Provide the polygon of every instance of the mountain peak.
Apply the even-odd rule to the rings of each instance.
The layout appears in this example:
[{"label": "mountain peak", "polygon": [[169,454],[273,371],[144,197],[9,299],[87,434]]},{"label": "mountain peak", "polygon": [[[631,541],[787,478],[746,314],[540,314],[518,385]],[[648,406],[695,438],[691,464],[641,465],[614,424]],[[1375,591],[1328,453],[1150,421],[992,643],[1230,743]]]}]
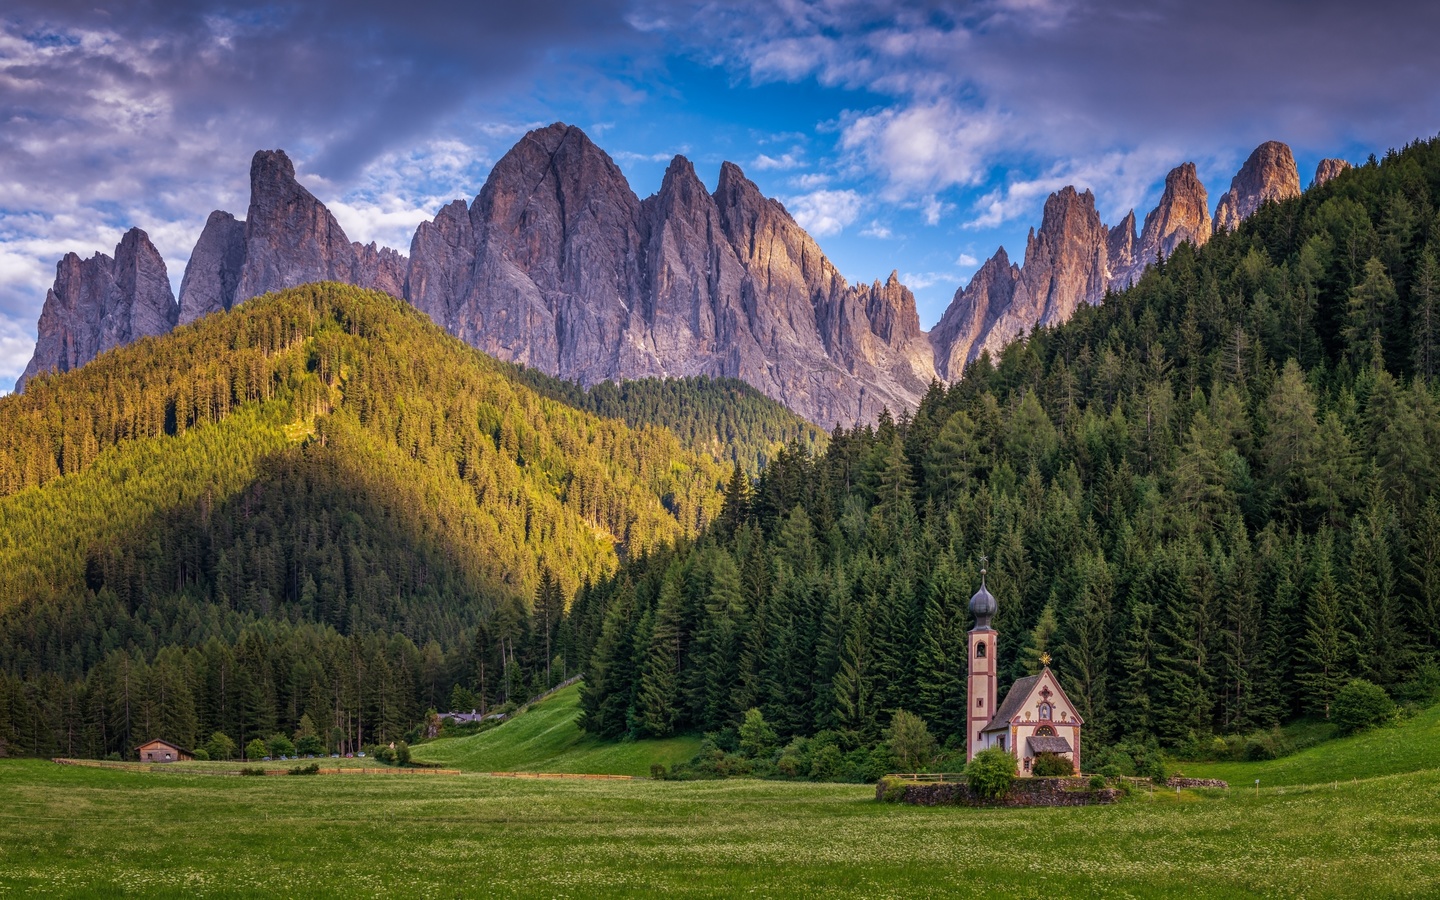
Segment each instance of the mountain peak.
[{"label": "mountain peak", "polygon": [[99,252],[84,261],[75,253],[66,253],[56,266],[56,280],[47,295],[37,328],[38,336],[35,352],[16,385],[17,392],[36,374],[51,371],[65,372],[84,364],[98,354],[146,336],[165,334],[175,326],[178,312],[164,261],[143,229],[130,228],[116,247],[114,258]]},{"label": "mountain peak", "polygon": [[1316,172],[1311,184],[1312,188],[1321,186],[1352,167],[1347,161],[1339,158],[1327,158],[1321,160],[1317,167]]},{"label": "mountain peak", "polygon": [[1213,233],[1232,230],[1267,202],[1285,200],[1299,195],[1301,190],[1298,171],[1289,146],[1279,141],[1266,141],[1253,151],[1232,181],[1230,190],[1223,196],[1216,210],[1213,222]]}]

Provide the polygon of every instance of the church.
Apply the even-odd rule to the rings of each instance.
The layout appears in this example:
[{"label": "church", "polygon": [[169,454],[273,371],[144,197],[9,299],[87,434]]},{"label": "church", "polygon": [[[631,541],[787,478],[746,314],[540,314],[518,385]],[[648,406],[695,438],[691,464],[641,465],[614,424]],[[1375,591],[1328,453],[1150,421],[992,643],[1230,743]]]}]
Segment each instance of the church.
[{"label": "church", "polygon": [[1036,756],[1045,752],[1056,753],[1070,760],[1077,774],[1081,772],[1080,744],[1083,721],[1049,666],[1049,655],[1041,655],[1042,672],[1015,680],[1003,699],[997,699],[998,633],[990,626],[998,604],[986,587],[982,568],[982,585],[970,600],[970,609],[976,620],[975,626],[969,633],[969,649],[967,762],[982,750],[998,746],[1016,757],[1019,776],[1029,776]]}]

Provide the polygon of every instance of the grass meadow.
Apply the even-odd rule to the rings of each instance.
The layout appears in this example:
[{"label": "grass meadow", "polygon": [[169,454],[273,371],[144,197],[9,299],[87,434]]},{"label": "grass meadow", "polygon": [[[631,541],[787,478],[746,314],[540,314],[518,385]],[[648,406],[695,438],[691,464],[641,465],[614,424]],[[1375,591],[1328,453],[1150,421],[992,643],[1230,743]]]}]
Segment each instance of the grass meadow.
[{"label": "grass meadow", "polygon": [[505,771],[631,775],[648,777],[655,763],[669,768],[696,755],[701,740],[692,734],[660,740],[617,742],[601,740],[582,732],[575,723],[580,713],[578,685],[565,688],[500,727],[470,736],[437,741],[413,747],[415,760],[443,767],[479,772]]},{"label": "grass meadow", "polygon": [[175,770],[152,774],[69,767],[28,760],[0,762],[0,894],[95,896],[517,896],[584,897],[662,893],[689,896],[872,896],[1379,897],[1440,895],[1440,771],[1417,772],[1321,786],[1141,795],[1114,807],[1021,810],[907,807],[876,803],[870,786],[770,782],[536,781],[472,775],[409,777],[344,776],[243,778],[198,775]]},{"label": "grass meadow", "polygon": [[214,775],[186,765],[159,766],[150,772],[71,767],[35,760],[0,761],[0,895],[133,896],[490,896],[593,897],[647,895],[813,897],[843,895],[874,897],[1440,897],[1440,707],[1399,726],[1326,743],[1277,761],[1180,765],[1188,775],[1229,778],[1232,791],[1142,791],[1116,806],[1057,809],[923,808],[876,803],[872,786],[747,780],[701,782],[521,780],[483,775],[492,770],[647,774],[653,762],[669,765],[694,753],[694,739],[613,744],[593,741],[575,729],[576,697],[565,691],[498,729],[417,747],[416,757],[465,774],[240,778]]}]

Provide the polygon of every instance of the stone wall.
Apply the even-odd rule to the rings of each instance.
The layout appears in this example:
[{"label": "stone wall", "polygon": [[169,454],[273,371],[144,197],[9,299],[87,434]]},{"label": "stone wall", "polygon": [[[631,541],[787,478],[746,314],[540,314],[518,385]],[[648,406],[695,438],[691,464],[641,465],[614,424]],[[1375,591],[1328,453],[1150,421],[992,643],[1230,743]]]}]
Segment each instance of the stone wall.
[{"label": "stone wall", "polygon": [[[984,800],[973,794],[964,782],[918,782],[905,785],[901,801],[908,804],[928,806],[951,805],[967,806],[1040,807],[1078,806],[1115,803],[1121,791],[1109,787],[1097,790],[1090,789],[1086,778],[1026,778],[1016,780],[1006,795],[996,800]],[[883,780],[877,787],[877,800],[884,800],[886,786]]]}]

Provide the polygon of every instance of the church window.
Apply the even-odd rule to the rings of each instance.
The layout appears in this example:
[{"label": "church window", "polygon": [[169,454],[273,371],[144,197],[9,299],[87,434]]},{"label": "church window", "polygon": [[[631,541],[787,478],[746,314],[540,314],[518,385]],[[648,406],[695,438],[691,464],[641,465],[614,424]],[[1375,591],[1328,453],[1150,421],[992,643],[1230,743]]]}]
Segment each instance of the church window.
[{"label": "church window", "polygon": [[1042,725],[1035,728],[1034,735],[1038,737],[1043,737],[1056,736],[1055,729],[1049,725]]},{"label": "church window", "polygon": [[1048,721],[1052,719],[1053,712],[1053,708],[1051,704],[1047,702],[1042,702],[1039,706],[1038,711],[1039,719],[1043,721]]},{"label": "church window", "polygon": [[982,659],[986,658],[987,650],[987,646],[985,642],[981,641],[976,646],[976,659]]},{"label": "church window", "polygon": [[977,708],[983,708],[984,705],[983,698],[977,698],[976,704]]},{"label": "church window", "polygon": [[1024,770],[1028,773],[1031,769],[1032,758],[1026,757],[1024,761]]}]

